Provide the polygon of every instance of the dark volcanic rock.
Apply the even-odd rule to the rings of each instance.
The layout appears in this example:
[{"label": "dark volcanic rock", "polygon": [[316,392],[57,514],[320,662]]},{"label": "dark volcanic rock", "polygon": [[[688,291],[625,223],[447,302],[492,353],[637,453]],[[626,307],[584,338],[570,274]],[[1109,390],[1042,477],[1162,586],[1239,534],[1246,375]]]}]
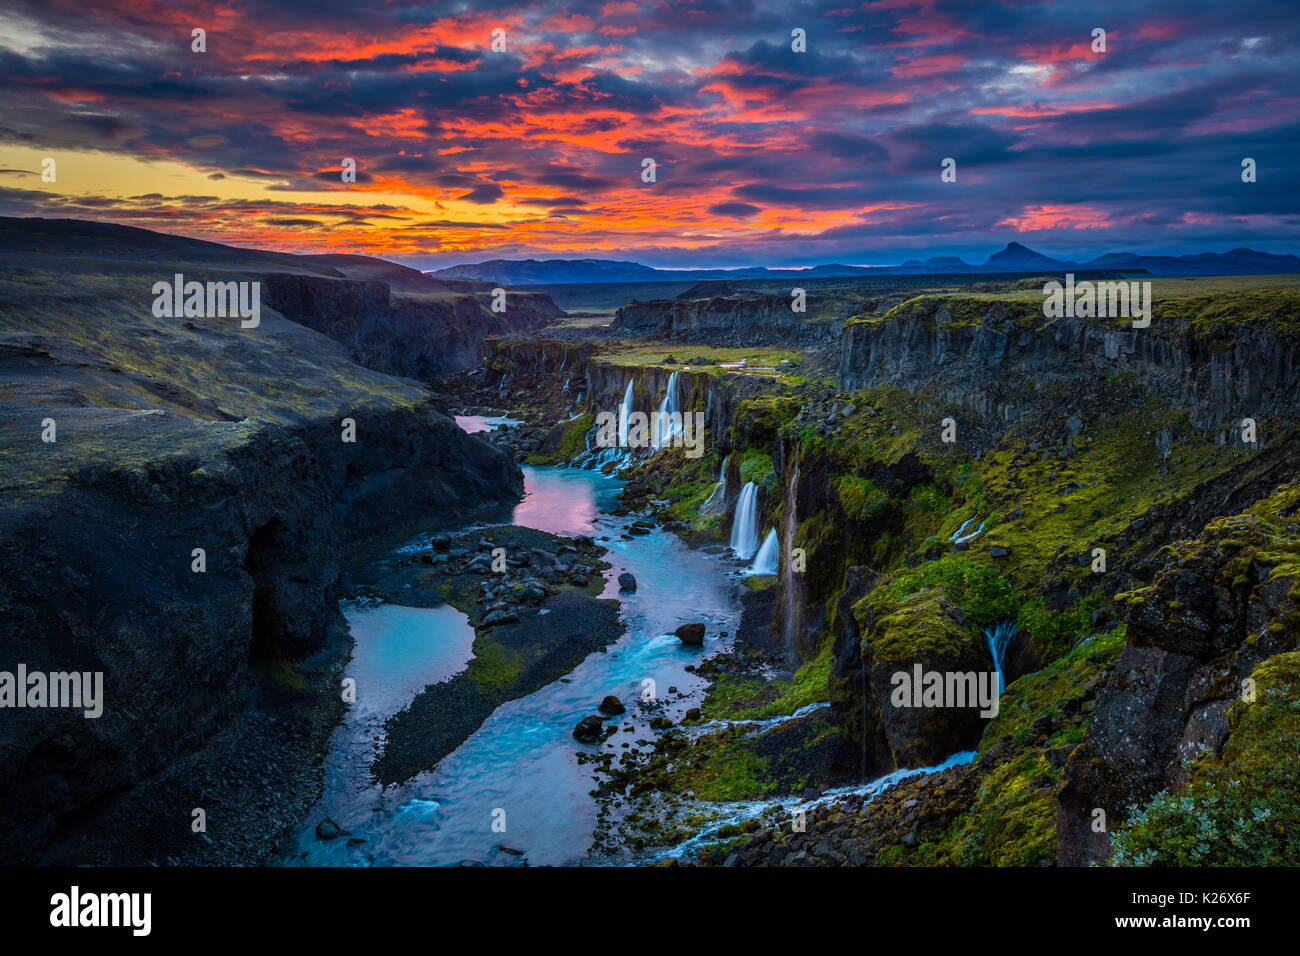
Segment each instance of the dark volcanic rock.
[{"label": "dark volcanic rock", "polygon": [[620,587],[620,591],[629,592],[635,592],[637,589],[637,582],[635,576],[628,572],[624,572],[618,576],[618,580]]},{"label": "dark volcanic rock", "polygon": [[613,695],[606,695],[598,709],[605,714],[613,716],[619,715],[625,713],[625,708],[619,698]]},{"label": "dark volcanic rock", "polygon": [[691,623],[680,626],[674,632],[682,644],[692,646],[703,646],[706,628],[703,623]]},{"label": "dark volcanic rock", "polygon": [[[1159,791],[1178,788],[1185,780],[1185,763],[1207,754],[1217,756],[1229,734],[1227,707],[1236,698],[1241,681],[1257,663],[1294,645],[1294,635],[1278,623],[1293,613],[1290,576],[1269,580],[1269,568],[1256,563],[1266,543],[1274,541],[1275,529],[1253,513],[1213,522],[1194,543],[1182,543],[1168,554],[1152,585],[1121,603],[1129,640],[1098,693],[1087,737],[1068,759],[1057,805],[1057,858],[1060,865],[1083,865],[1109,857],[1109,832],[1093,832],[1093,813],[1098,807],[1106,812],[1107,831]],[[1225,573],[1225,568],[1239,568],[1236,576]]]},{"label": "dark volcanic rock", "polygon": [[574,738],[583,743],[590,743],[599,741],[603,735],[604,727],[603,718],[599,715],[592,714],[582,719],[575,727],[573,731]]},{"label": "dark volcanic rock", "polygon": [[330,818],[325,818],[315,827],[315,833],[318,838],[326,840],[335,839],[344,836],[349,835],[349,831],[344,830]]},{"label": "dark volcanic rock", "polygon": [[[258,274],[267,263],[218,246],[153,236],[164,245],[165,268],[153,261],[91,264],[67,303],[32,295],[23,275],[3,274],[0,296],[22,308],[0,310],[0,363],[5,389],[0,419],[0,467],[8,486],[0,501],[0,602],[6,622],[0,666],[103,672],[104,711],[95,721],[62,709],[27,709],[0,720],[0,862],[34,862],[69,820],[88,827],[89,840],[60,859],[147,863],[138,854],[165,843],[175,805],[156,798],[169,770],[208,748],[201,772],[268,782],[324,739],[308,715],[336,713],[339,693],[330,669],[346,650],[336,601],[341,551],[369,538],[498,508],[522,492],[521,474],[506,456],[438,412],[423,387],[359,367],[336,342],[264,308],[259,327],[244,329],[237,319],[168,319],[152,316],[150,286],[165,272],[236,278],[196,256],[234,256]],[[224,809],[227,842],[184,840],[185,860],[226,859],[232,845],[263,848],[289,822],[301,782],[282,781],[278,802],[252,784],[237,788]],[[301,743],[292,756],[272,743],[270,716],[293,693]],[[137,825],[147,836],[135,847],[95,838]],[[57,421],[57,442],[43,443],[37,426],[45,417]],[[247,737],[242,751],[223,735],[233,726]],[[24,267],[39,277],[41,257],[29,254]],[[260,813],[259,801],[283,812]]]}]

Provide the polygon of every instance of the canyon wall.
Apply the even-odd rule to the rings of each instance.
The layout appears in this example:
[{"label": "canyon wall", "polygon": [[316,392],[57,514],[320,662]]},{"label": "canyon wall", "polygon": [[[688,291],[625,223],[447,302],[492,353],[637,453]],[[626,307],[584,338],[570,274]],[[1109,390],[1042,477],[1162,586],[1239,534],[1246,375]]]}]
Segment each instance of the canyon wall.
[{"label": "canyon wall", "polygon": [[[422,385],[361,367],[343,344],[351,315],[377,314],[388,297],[384,283],[333,279],[288,283],[272,296],[293,313],[296,303],[324,322],[328,337],[264,307],[260,327],[246,329],[230,318],[166,319],[151,315],[149,289],[163,265],[106,276],[89,269],[71,284],[31,266],[0,279],[0,539],[0,671],[95,671],[103,674],[103,714],[88,720],[79,708],[5,708],[0,721],[0,863],[33,863],[87,820],[107,813],[94,832],[112,834],[117,810],[179,762],[220,779],[237,772],[236,803],[285,805],[285,791],[274,789],[277,755],[241,737],[234,764],[203,759],[215,740],[274,698],[291,700],[285,720],[338,707],[338,689],[329,667],[347,654],[338,611],[340,565],[349,548],[498,509],[522,495],[522,474],[507,455],[454,425]],[[229,842],[189,840],[188,815],[204,788],[196,783],[185,807],[171,803],[131,811],[154,813],[139,832],[184,834],[181,843],[224,853],[233,845],[273,846],[276,813],[239,827],[232,823],[248,806],[209,807]],[[75,846],[59,859],[81,862]],[[298,298],[285,305],[285,288],[296,288]]]},{"label": "canyon wall", "polygon": [[1106,320],[1067,318],[1045,321],[1038,307],[1025,303],[983,303],[975,299],[949,301],[937,296],[911,300],[883,317],[848,323],[844,329],[838,382],[841,392],[885,384],[931,393],[956,406],[1007,421],[1015,420],[1080,380],[1103,381],[1116,376],[1140,376],[1146,390],[1164,402],[1186,409],[1192,425],[1208,429],[1238,423],[1243,418],[1295,422],[1294,390],[1300,382],[1300,335],[1280,322],[1240,320],[1234,327],[1206,328],[1179,321],[1179,302],[1173,299],[1147,329],[1124,328]]}]

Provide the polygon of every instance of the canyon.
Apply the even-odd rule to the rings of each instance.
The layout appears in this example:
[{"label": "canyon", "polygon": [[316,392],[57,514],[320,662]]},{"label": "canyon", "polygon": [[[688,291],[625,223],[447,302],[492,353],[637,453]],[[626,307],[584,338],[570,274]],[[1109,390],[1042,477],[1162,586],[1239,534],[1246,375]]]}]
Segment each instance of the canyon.
[{"label": "canyon", "polygon": [[[1257,816],[1295,762],[1278,750],[1300,637],[1300,488],[1294,456],[1300,293],[1288,276],[1153,280],[1152,322],[1043,316],[1041,275],[809,279],[806,314],[774,280],[705,280],[671,298],[624,302],[606,326],[574,323],[544,292],[508,290],[505,313],[491,311],[491,285],[355,256],[285,256],[88,223],[3,220],[0,286],[0,603],[5,629],[1,666],[104,673],[104,716],[26,708],[0,723],[0,858],[14,862],[306,863],[613,862],[719,865],[1078,865],[1140,861],[1269,862],[1284,854],[1289,802]],[[262,284],[261,321],[153,316],[151,284],[176,274]],[[340,698],[340,679],[357,671],[388,679],[383,648],[414,655],[407,627],[429,627],[456,652],[409,662],[438,674],[422,687],[385,689],[380,711]],[[897,674],[996,676],[996,707],[895,706]],[[634,447],[616,423],[662,414],[703,429]],[[521,831],[507,843],[479,828],[480,792],[504,793]],[[1197,813],[1236,835],[1204,850],[1188,836]],[[194,840],[188,824],[198,798],[209,804],[213,840]],[[485,555],[500,545],[511,558],[502,569]],[[1259,782],[1229,791],[1247,767]]]}]

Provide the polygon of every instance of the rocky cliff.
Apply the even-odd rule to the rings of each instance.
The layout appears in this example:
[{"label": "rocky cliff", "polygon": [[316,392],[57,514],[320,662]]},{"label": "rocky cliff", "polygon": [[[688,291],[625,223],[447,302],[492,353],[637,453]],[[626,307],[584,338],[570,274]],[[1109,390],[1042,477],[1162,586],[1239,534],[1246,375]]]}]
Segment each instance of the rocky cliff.
[{"label": "rocky cliff", "polygon": [[1294,294],[1269,292],[1171,298],[1157,302],[1150,328],[1133,328],[1130,320],[1043,318],[1041,297],[927,296],[909,300],[882,316],[850,321],[843,334],[838,386],[842,392],[885,384],[933,394],[954,406],[1009,422],[1058,399],[1082,382],[1097,383],[1139,376],[1147,393],[1185,410],[1194,427],[1228,429],[1244,418],[1293,424],[1297,418],[1293,394],[1300,377],[1300,330],[1293,321],[1300,304]]},{"label": "rocky cliff", "polygon": [[493,312],[491,287],[485,286],[473,292],[454,292],[430,279],[427,291],[411,280],[395,291],[387,281],[322,277],[297,274],[273,273],[264,275],[266,303],[287,317],[347,345],[354,361],[369,368],[403,376],[425,379],[478,366],[482,358],[482,342],[488,337],[538,328],[565,314],[544,294],[507,292],[504,312]]},{"label": "rocky cliff", "polygon": [[[0,282],[0,617],[4,619],[0,670],[101,672],[105,690],[102,717],[56,708],[5,710],[0,718],[0,861],[35,862],[93,818],[97,835],[131,824],[146,836],[132,850],[75,844],[58,851],[61,861],[138,862],[152,840],[179,859],[249,862],[269,848],[292,810],[281,759],[310,772],[312,750],[330,722],[299,722],[303,714],[332,712],[338,701],[335,665],[347,651],[336,604],[341,554],[367,539],[453,521],[521,495],[521,475],[510,459],[439,413],[423,386],[360,367],[334,339],[288,320],[265,306],[259,327],[243,329],[236,318],[156,319],[149,308],[151,283],[174,270],[199,271],[203,262],[120,263],[104,275],[95,264],[45,271],[35,256]],[[388,295],[382,283],[327,278],[298,284],[299,300],[327,317],[336,336],[347,327],[349,310],[378,310]],[[205,807],[223,839],[202,841],[188,830],[192,808]],[[225,731],[238,724],[250,736],[223,742]]]},{"label": "rocky cliff", "polygon": [[798,344],[812,346],[834,341],[844,320],[862,310],[874,308],[874,302],[857,295],[808,292],[805,312],[797,313],[791,309],[792,297],[788,291],[783,294],[752,292],[697,296],[696,290],[689,290],[676,298],[631,303],[618,310],[612,329],[619,333],[716,344]]}]

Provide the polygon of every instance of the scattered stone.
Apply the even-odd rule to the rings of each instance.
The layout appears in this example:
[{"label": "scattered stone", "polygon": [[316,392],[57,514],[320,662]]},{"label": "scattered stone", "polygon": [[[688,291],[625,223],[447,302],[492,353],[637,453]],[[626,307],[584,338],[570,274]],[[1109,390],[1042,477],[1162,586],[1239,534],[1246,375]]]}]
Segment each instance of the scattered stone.
[{"label": "scattered stone", "polygon": [[613,716],[623,714],[626,709],[618,697],[611,695],[607,695],[603,700],[598,709],[605,714]]}]

